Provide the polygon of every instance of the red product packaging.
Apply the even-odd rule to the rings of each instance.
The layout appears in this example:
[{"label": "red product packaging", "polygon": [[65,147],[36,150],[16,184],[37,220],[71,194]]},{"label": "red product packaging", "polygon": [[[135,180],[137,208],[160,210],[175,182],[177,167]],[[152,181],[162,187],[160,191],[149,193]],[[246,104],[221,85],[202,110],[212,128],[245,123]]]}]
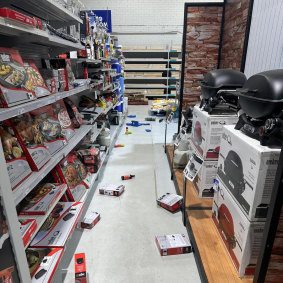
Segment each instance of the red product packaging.
[{"label": "red product packaging", "polygon": [[85,216],[83,221],[81,223],[81,228],[88,229],[92,229],[98,222],[101,218],[99,213],[93,211],[89,211]]},{"label": "red product packaging", "polygon": [[87,283],[86,265],[85,260],[85,254],[83,253],[78,253],[80,254],[75,254],[75,281],[79,283]]},{"label": "red product packaging", "polygon": [[12,119],[11,125],[19,142],[24,153],[29,163],[32,170],[34,171],[38,171],[50,160],[51,156],[48,150],[43,142],[43,138],[39,129],[34,122],[29,113],[22,114]]},{"label": "red product packaging", "polygon": [[70,201],[79,201],[84,194],[85,190],[89,188],[91,179],[91,174],[87,170],[83,163],[79,160],[75,154],[71,153],[66,157],[58,164],[53,172],[53,176],[57,182],[63,182],[69,185],[66,193]]},{"label": "red product packaging", "polygon": [[83,121],[81,115],[78,110],[74,103],[69,98],[65,98],[64,101],[66,108],[68,112],[70,118],[73,124],[74,128],[79,128],[83,123]]},{"label": "red product packaging", "polygon": [[24,246],[26,246],[31,238],[35,232],[37,227],[37,224],[35,219],[19,219],[20,225],[21,236],[22,236]]},{"label": "red product packaging", "polygon": [[82,149],[77,151],[77,152],[81,158],[82,162],[87,165],[92,164],[99,164],[101,160],[100,155],[100,150],[96,148],[92,148],[90,149]]},{"label": "red product packaging", "polygon": [[67,143],[67,139],[65,137],[64,133],[51,104],[46,106],[42,107],[29,112],[35,123],[37,127],[41,133],[44,144],[49,151],[51,155],[53,155],[60,151]]},{"label": "red product packaging", "polygon": [[34,238],[29,247],[36,248],[41,248],[48,247],[53,248],[64,247],[74,230],[80,218],[85,206],[83,202],[60,202],[56,204],[56,205]]},{"label": "red product packaging", "polygon": [[85,165],[87,169],[90,173],[97,173],[99,169],[101,166],[101,161],[97,164]]},{"label": "red product packaging", "polygon": [[175,194],[167,193],[166,194],[162,196],[158,199],[157,200],[157,204],[162,207],[169,211],[174,212],[180,208],[181,206],[182,208],[183,201],[183,197]]},{"label": "red product packaging", "polygon": [[155,236],[155,241],[160,252],[161,256],[173,255],[189,253],[192,252],[192,248],[189,240],[187,236],[183,234],[173,234],[171,235]]},{"label": "red product packaging", "polygon": [[40,29],[41,31],[42,29],[42,22],[39,18],[35,17],[33,17],[35,21],[36,24],[36,28]]},{"label": "red product packaging", "polygon": [[65,137],[68,141],[74,136],[75,132],[74,127],[73,129],[72,123],[65,105],[63,100],[60,100],[53,104],[52,105],[57,118],[60,123],[63,133]]},{"label": "red product packaging", "polygon": [[36,282],[39,283],[51,283],[54,275],[59,263],[64,251],[64,248],[29,248],[25,250],[30,273],[31,277],[32,283]]},{"label": "red product packaging", "polygon": [[10,107],[36,99],[36,95],[33,91],[33,87],[31,82],[24,67],[22,59],[18,51],[13,49],[7,48],[0,48],[0,91],[1,103],[2,107]]},{"label": "red product packaging", "polygon": [[13,190],[28,177],[32,172],[28,162],[15,135],[14,131],[10,125],[9,121],[0,122],[0,136],[3,148],[5,158],[9,177],[11,184]]},{"label": "red product packaging", "polygon": [[99,188],[99,193],[104,195],[115,196],[119,196],[124,192],[125,186],[123,185],[119,185],[105,184],[100,190]]},{"label": "red product packaging", "polygon": [[51,94],[46,84],[37,67],[35,64],[34,60],[30,59],[23,59],[24,65],[26,71],[30,82],[31,82],[32,86],[34,92],[37,97],[42,97]]},{"label": "red product packaging", "polygon": [[16,11],[12,10],[8,8],[0,8],[0,16],[2,17],[9,18],[16,21],[29,25],[33,27],[36,27],[36,22],[34,18],[27,16]]},{"label": "red product packaging", "polygon": [[66,190],[67,186],[66,184],[57,184],[45,183],[47,184],[43,184],[39,185],[28,194],[20,204],[19,208],[18,215],[44,215],[48,212],[50,208],[54,203],[56,201],[58,201],[58,198],[61,193]]}]

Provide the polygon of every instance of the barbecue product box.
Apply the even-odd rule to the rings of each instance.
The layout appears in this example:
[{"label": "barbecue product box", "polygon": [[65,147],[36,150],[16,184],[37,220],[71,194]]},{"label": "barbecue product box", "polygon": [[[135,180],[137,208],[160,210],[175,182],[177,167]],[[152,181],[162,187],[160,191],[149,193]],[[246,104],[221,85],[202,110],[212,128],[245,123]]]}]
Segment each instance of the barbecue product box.
[{"label": "barbecue product box", "polygon": [[65,105],[74,128],[79,128],[83,123],[82,117],[74,103],[68,98],[65,98],[64,101]]},{"label": "barbecue product box", "polygon": [[91,148],[89,149],[81,149],[77,151],[78,155],[81,157],[81,161],[86,165],[95,164],[99,164],[101,160],[100,155],[100,150],[96,148]]},{"label": "barbecue product box", "polygon": [[21,57],[18,51],[13,49],[7,48],[0,48],[0,89],[1,107],[10,107],[36,99],[36,95],[33,91],[32,83],[29,79],[28,75],[26,71]]},{"label": "barbecue product box", "polygon": [[36,96],[37,97],[42,97],[51,94],[46,84],[37,67],[33,59],[23,59],[24,66],[27,74],[28,76],[28,78],[32,85],[32,89]]},{"label": "barbecue product box", "polygon": [[101,166],[101,161],[97,164],[85,165],[88,171],[93,174],[97,173],[99,169]]},{"label": "barbecue product box", "polygon": [[36,22],[35,18],[33,18],[23,14],[11,9],[7,8],[0,8],[0,17],[7,18],[11,19],[18,22],[26,24],[32,27],[36,27]]},{"label": "barbecue product box", "polygon": [[43,140],[44,144],[47,148],[52,156],[53,155],[60,151],[67,143],[67,139],[66,139],[61,126],[53,109],[51,105],[47,105],[40,108],[30,111],[31,117],[33,118],[34,122],[41,133]]},{"label": "barbecue product box", "polygon": [[68,186],[66,193],[70,201],[79,201],[84,194],[85,190],[89,188],[91,180],[91,174],[87,170],[85,166],[77,157],[74,153],[70,153],[68,156],[61,160],[61,161],[56,167],[53,171],[53,175],[56,181],[66,183]]},{"label": "barbecue product box", "polygon": [[55,102],[52,106],[57,118],[60,123],[62,130],[63,133],[65,137],[68,141],[75,135],[75,131],[73,125],[72,127],[72,122],[70,118],[67,110],[63,100],[58,100],[60,101]]},{"label": "barbecue product box", "polygon": [[56,204],[56,205],[34,238],[30,245],[31,248],[37,247],[41,248],[46,247],[64,247],[66,243],[74,229],[81,215],[84,208],[84,203],[80,202],[60,202]]},{"label": "barbecue product box", "polygon": [[125,186],[123,185],[116,185],[110,184],[106,184],[102,186],[100,190],[99,188],[99,193],[103,195],[115,196],[119,196],[124,192]]},{"label": "barbecue product box", "polygon": [[59,195],[64,191],[66,190],[67,186],[66,184],[58,184],[46,183],[44,184],[40,184],[29,193],[20,204],[19,207],[18,211],[18,215],[45,215],[48,211],[54,202],[58,200]]},{"label": "barbecue product box", "polygon": [[202,157],[203,159],[218,160],[221,137],[223,130],[223,125],[234,125],[237,123],[238,119],[237,115],[209,115],[208,112],[200,110],[199,106],[195,106],[193,112],[192,135],[192,142]]},{"label": "barbecue product box", "polygon": [[183,254],[192,252],[192,249],[191,244],[188,237],[184,234],[173,234],[169,235],[155,236],[155,241],[159,250],[161,256],[175,255],[179,254]]},{"label": "barbecue product box", "polygon": [[207,161],[204,161],[201,168],[193,182],[193,185],[197,194],[200,198],[213,198],[214,193],[213,186],[213,182],[216,177],[217,173],[217,161],[209,160],[205,160]]},{"label": "barbecue product box", "polygon": [[183,201],[183,197],[176,194],[166,193],[166,194],[157,199],[157,204],[162,207],[169,211],[173,212],[177,210],[181,207],[182,207]]},{"label": "barbecue product box", "polygon": [[258,256],[261,249],[261,242],[263,237],[263,233],[265,222],[250,222],[239,207],[235,202],[231,195],[227,190],[222,182],[218,179],[219,183],[218,191],[214,195],[212,213],[212,219],[226,249],[229,254],[234,265],[240,277],[248,276],[252,276],[255,271]]},{"label": "barbecue product box", "polygon": [[0,122],[0,136],[3,149],[6,162],[7,169],[11,184],[12,190],[14,189],[29,176],[32,172],[28,162],[15,135],[13,129],[8,121]]},{"label": "barbecue product box", "polygon": [[80,254],[75,254],[75,279],[76,283],[87,283],[86,262],[85,264],[85,254],[83,253],[78,253]]},{"label": "barbecue product box", "polygon": [[37,223],[35,219],[19,219],[20,228],[21,234],[23,241],[24,246],[26,246],[31,238],[35,232],[37,228]]},{"label": "barbecue product box", "polygon": [[233,126],[225,126],[223,132],[221,140],[221,145],[217,174],[243,211],[248,219],[251,221],[265,221],[269,205],[279,160],[280,149],[272,149],[265,146],[261,146],[259,141],[247,136],[239,130],[235,130]]},{"label": "barbecue product box", "polygon": [[38,171],[50,160],[51,156],[47,148],[44,144],[42,135],[39,129],[28,112],[24,114],[11,119],[12,121],[11,125],[19,142],[24,153],[29,163],[32,170],[34,171]]},{"label": "barbecue product box", "polygon": [[64,251],[64,248],[27,248],[26,251],[26,255],[32,282],[33,283],[49,283],[51,282],[59,263]]},{"label": "barbecue product box", "polygon": [[82,222],[81,223],[81,228],[87,229],[91,229],[97,224],[101,217],[100,218],[100,214],[94,211],[88,211],[85,216]]}]

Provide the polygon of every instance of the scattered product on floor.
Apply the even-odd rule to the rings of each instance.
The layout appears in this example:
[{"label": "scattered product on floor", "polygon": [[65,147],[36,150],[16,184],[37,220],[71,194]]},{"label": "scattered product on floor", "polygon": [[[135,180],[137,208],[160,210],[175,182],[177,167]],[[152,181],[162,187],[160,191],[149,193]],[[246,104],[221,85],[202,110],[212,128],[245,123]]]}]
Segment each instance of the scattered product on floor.
[{"label": "scattered product on floor", "polygon": [[99,188],[99,193],[103,195],[115,196],[119,196],[124,192],[125,188],[125,186],[123,185],[118,185],[108,184],[104,184],[100,190]]},{"label": "scattered product on floor", "polygon": [[154,117],[147,117],[146,116],[145,121],[156,121],[156,118]]},{"label": "scattered product on floor", "polygon": [[168,193],[166,193],[166,194],[157,199],[157,204],[162,207],[169,211],[173,212],[177,211],[181,206],[182,208],[183,201],[183,197],[176,194]]},{"label": "scattered product on floor", "polygon": [[155,241],[160,252],[161,256],[173,255],[189,253],[192,252],[192,249],[190,241],[188,237],[184,234],[173,234],[169,235],[155,236]]},{"label": "scattered product on floor", "polygon": [[88,229],[92,229],[98,222],[101,218],[100,214],[94,211],[88,211],[85,216],[82,222],[81,223],[81,228]]},{"label": "scattered product on floor", "polygon": [[78,283],[87,283],[86,262],[85,264],[85,253],[78,253],[80,254],[75,254],[75,282]]},{"label": "scattered product on floor", "polygon": [[126,145],[124,144],[118,144],[113,147],[117,148],[120,147],[124,147]]},{"label": "scattered product on floor", "polygon": [[126,117],[131,118],[136,118],[136,115],[129,115]]},{"label": "scattered product on floor", "polygon": [[121,177],[122,180],[127,180],[131,179],[135,177],[135,175],[132,175],[131,174],[122,176]]},{"label": "scattered product on floor", "polygon": [[150,125],[150,123],[141,123],[138,121],[132,120],[131,123],[126,123],[127,126],[131,126],[135,127],[144,126]]},{"label": "scattered product on floor", "polygon": [[151,132],[151,129],[145,129],[146,132]]},{"label": "scattered product on floor", "polygon": [[159,123],[163,122],[165,120],[163,119],[159,119]]}]

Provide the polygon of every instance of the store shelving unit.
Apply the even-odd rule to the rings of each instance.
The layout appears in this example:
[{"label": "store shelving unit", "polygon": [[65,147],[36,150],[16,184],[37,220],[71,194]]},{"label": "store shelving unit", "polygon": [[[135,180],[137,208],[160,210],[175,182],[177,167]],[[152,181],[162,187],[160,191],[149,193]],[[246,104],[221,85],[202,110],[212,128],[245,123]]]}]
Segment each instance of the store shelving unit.
[{"label": "store shelving unit", "polygon": [[[37,216],[17,216],[16,205],[20,203],[27,194],[57,165],[60,160],[70,153],[89,132],[93,126],[91,125],[82,125],[64,148],[53,156],[39,172],[32,172],[30,176],[19,185],[12,191],[10,180],[6,169],[3,148],[0,141],[0,164],[4,165],[0,173],[1,182],[0,187],[1,202],[5,214],[17,269],[20,281],[27,283],[31,281],[25,250],[33,238],[30,239],[28,244],[24,247],[19,227],[18,219],[35,219],[37,223],[37,228],[34,237],[54,207],[64,193],[63,190],[45,215]],[[5,46],[18,49],[24,57],[36,59],[51,55],[51,57],[67,51],[75,51],[84,48],[81,43],[75,43],[56,36],[52,35],[46,30],[40,30],[15,21],[0,17],[0,38]],[[0,2],[0,7],[8,7],[28,15],[38,17],[47,21],[56,28],[82,23],[82,20],[70,11],[53,0],[9,0]],[[67,97],[74,98],[84,93],[89,93],[93,85],[85,84],[85,85],[66,91],[33,100],[27,103],[22,104],[9,108],[0,108],[0,122],[5,120],[55,102]],[[103,64],[101,62],[108,62],[112,59],[103,59],[98,60],[79,58],[76,62],[89,65]],[[111,104],[105,109],[96,108],[97,117],[103,114],[106,114],[118,104],[118,101],[115,105]],[[109,92],[111,88],[118,89],[112,83],[100,91],[100,93]],[[91,177],[94,184],[99,172]],[[117,135],[117,132],[111,139],[113,144]],[[95,135],[99,135],[101,129],[97,129]],[[103,162],[105,162],[109,149],[104,157]]]},{"label": "store shelving unit", "polygon": [[[176,89],[176,84],[179,78],[171,76],[171,72],[180,71],[176,68],[172,68],[172,64],[181,64],[182,60],[178,59],[180,52],[175,50],[164,50],[160,51],[156,50],[127,50],[122,53],[125,57],[125,62],[127,65],[125,69],[125,74],[138,73],[138,76],[132,77],[125,75],[125,89],[131,90],[135,90],[140,89],[145,91],[145,92],[149,90],[160,89],[160,94],[145,94],[146,98],[163,97],[174,97],[176,96],[171,94],[171,91]],[[161,73],[161,76],[159,75],[155,77],[146,76],[142,76],[141,73],[148,73]],[[149,65],[149,68],[144,68],[143,66],[139,69],[138,65],[145,65],[145,64]],[[153,66],[160,64],[165,65],[165,67],[159,68]],[[130,65],[134,65],[133,69]]]}]

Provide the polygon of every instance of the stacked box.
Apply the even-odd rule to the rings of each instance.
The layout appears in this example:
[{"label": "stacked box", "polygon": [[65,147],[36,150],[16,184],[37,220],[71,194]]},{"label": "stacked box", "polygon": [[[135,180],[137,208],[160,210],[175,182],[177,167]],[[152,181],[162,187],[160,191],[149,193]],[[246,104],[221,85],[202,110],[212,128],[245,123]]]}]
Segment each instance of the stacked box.
[{"label": "stacked box", "polygon": [[81,157],[81,161],[83,162],[87,169],[90,173],[97,173],[99,168],[101,167],[101,161],[100,150],[97,148],[92,148],[88,149],[82,149],[77,151],[78,155],[79,156]]}]

